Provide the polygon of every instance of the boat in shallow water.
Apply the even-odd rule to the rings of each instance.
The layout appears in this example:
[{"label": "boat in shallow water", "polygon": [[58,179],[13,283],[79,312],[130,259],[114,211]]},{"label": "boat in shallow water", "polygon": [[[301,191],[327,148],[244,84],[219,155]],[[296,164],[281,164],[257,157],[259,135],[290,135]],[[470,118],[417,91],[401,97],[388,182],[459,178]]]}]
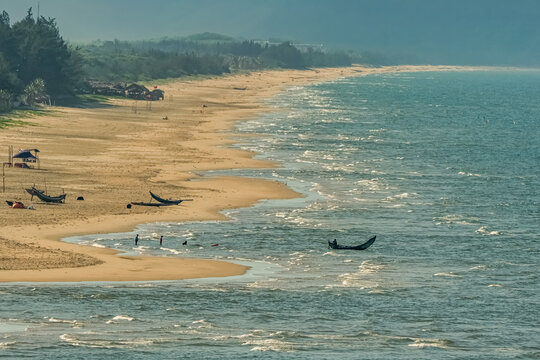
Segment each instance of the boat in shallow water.
[{"label": "boat in shallow water", "polygon": [[375,241],[376,240],[376,236],[374,236],[371,238],[366,242],[360,245],[352,246],[341,245],[337,244],[337,241],[335,240],[332,242],[328,241],[328,243],[329,247],[333,249],[348,250],[365,250],[371,246]]}]

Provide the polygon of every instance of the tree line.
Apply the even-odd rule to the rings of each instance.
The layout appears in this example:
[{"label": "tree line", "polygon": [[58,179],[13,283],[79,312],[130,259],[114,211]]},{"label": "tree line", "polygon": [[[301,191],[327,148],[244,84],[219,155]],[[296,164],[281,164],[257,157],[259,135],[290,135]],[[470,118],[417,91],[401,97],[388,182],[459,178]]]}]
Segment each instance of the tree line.
[{"label": "tree line", "polygon": [[96,42],[86,45],[73,46],[64,41],[54,19],[42,17],[34,18],[31,7],[23,19],[11,25],[9,15],[4,10],[0,15],[0,112],[8,111],[14,103],[32,104],[39,102],[46,102],[64,96],[71,96],[84,89],[86,80],[120,81],[125,82],[147,81],[154,79],[179,77],[189,75],[217,75],[234,71],[273,68],[291,68],[300,69],[313,66],[347,66],[357,59],[354,54],[343,52],[329,52],[309,47],[301,49],[289,42],[271,44],[252,41],[240,41],[223,35],[206,33],[183,38],[148,41],[115,41]]},{"label": "tree line", "polygon": [[21,101],[29,103],[46,100],[47,95],[54,96],[72,93],[81,77],[80,66],[80,58],[74,50],[64,41],[60,35],[54,19],[41,17],[35,19],[30,8],[25,18],[11,25],[9,15],[4,10],[0,15],[0,111],[7,111],[13,101]]}]

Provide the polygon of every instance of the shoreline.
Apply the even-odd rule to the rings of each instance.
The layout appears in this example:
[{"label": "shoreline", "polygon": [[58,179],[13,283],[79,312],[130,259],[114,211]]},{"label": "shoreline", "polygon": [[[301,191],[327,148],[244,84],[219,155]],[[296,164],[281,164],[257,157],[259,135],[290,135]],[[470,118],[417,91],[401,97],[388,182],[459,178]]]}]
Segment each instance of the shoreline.
[{"label": "shoreline", "polygon": [[[201,80],[174,81],[160,86],[165,90],[166,100],[148,105],[143,101],[116,99],[110,101],[110,106],[79,108],[53,108],[54,114],[29,120],[38,125],[1,130],[0,140],[17,148],[40,148],[41,170],[6,169],[6,191],[1,200],[15,200],[30,204],[28,194],[23,194],[22,187],[45,183],[50,194],[65,190],[68,195],[67,204],[53,205],[34,203],[36,210],[18,210],[4,206],[0,208],[0,282],[58,282],[174,280],[243,275],[249,267],[224,261],[163,257],[125,256],[112,249],[71,244],[60,240],[70,236],[131,231],[139,224],[157,222],[177,222],[226,219],[221,210],[250,206],[264,199],[288,199],[300,196],[283,183],[269,180],[226,176],[207,177],[197,174],[208,170],[276,167],[275,163],[254,158],[251,152],[232,148],[235,124],[270,110],[263,102],[289,87],[330,81],[340,78],[388,72],[489,70],[494,68],[438,66],[410,66],[371,68],[354,66],[349,68],[335,68],[304,70],[278,70],[236,74]],[[127,202],[147,200],[149,189],[165,197],[194,198],[193,202],[157,209],[140,207],[126,208]],[[80,194],[86,199],[82,202],[73,200]]]}]

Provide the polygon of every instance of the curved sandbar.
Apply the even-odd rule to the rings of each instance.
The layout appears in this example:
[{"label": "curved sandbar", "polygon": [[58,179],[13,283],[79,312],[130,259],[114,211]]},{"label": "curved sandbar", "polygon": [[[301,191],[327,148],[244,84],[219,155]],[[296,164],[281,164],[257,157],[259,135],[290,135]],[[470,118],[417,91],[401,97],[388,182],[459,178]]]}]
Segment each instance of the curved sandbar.
[{"label": "curved sandbar", "polygon": [[[40,148],[41,170],[6,168],[6,192],[0,195],[0,282],[49,281],[54,282],[164,280],[240,275],[247,271],[247,267],[220,261],[156,257],[138,257],[118,256],[114,250],[63,243],[60,238],[76,235],[130,231],[138,224],[161,221],[181,221],[224,219],[220,211],[224,209],[249,206],[262,199],[283,199],[299,196],[282,183],[258,179],[231,177],[200,177],[197,173],[207,170],[272,167],[274,163],[254,158],[251,152],[226,147],[232,143],[230,130],[237,121],[250,118],[270,109],[262,103],[286,87],[378,72],[464,70],[456,67],[398,67],[376,68],[351,67],[308,70],[268,71],[217,77],[204,80],[180,80],[157,85],[165,91],[166,100],[152,103],[123,99],[113,99],[105,106],[90,106],[86,108],[52,108],[50,115],[28,119],[34,126],[0,129],[0,145],[13,145],[14,149]],[[195,199],[180,205],[160,208],[125,207],[131,201],[149,200],[149,189],[164,196]],[[65,205],[47,205],[31,198],[22,188],[34,185],[46,188],[52,195],[65,191],[68,195]],[[10,209],[3,200],[17,200],[29,205],[33,203],[36,210]],[[84,201],[74,200],[79,194],[85,197]]]}]

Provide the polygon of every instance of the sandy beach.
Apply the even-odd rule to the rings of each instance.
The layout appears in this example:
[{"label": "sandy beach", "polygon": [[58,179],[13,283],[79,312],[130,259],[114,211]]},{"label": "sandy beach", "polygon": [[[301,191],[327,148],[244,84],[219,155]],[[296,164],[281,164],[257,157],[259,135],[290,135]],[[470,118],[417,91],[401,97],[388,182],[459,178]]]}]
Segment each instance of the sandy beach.
[{"label": "sandy beach", "polygon": [[[42,282],[166,280],[239,275],[247,271],[247,267],[222,261],[160,257],[135,257],[118,255],[114,250],[63,243],[62,238],[76,235],[132,231],[137,224],[167,221],[224,220],[221,210],[248,206],[265,199],[285,199],[300,196],[283,183],[251,178],[204,176],[206,170],[273,167],[280,165],[253,158],[253,153],[232,148],[232,130],[237,122],[255,117],[269,109],[263,102],[287,87],[331,80],[346,76],[359,76],[375,72],[456,70],[456,67],[397,67],[367,68],[357,66],[346,68],[252,72],[205,79],[184,79],[158,84],[165,92],[165,100],[151,103],[125,99],[112,99],[106,105],[75,108],[50,107],[47,115],[26,119],[30,126],[0,129],[1,155],[6,162],[8,144],[16,150],[32,148],[40,149],[40,169],[5,168],[5,192],[1,194],[0,219],[0,282]],[[125,206],[132,201],[150,201],[149,190],[169,198],[194,199],[179,206],[159,207]],[[23,190],[35,184],[53,195],[67,193],[66,204],[44,204]],[[26,206],[33,205],[35,210],[9,208],[3,200],[22,201]],[[77,196],[84,196],[84,201],[76,201]]]}]

